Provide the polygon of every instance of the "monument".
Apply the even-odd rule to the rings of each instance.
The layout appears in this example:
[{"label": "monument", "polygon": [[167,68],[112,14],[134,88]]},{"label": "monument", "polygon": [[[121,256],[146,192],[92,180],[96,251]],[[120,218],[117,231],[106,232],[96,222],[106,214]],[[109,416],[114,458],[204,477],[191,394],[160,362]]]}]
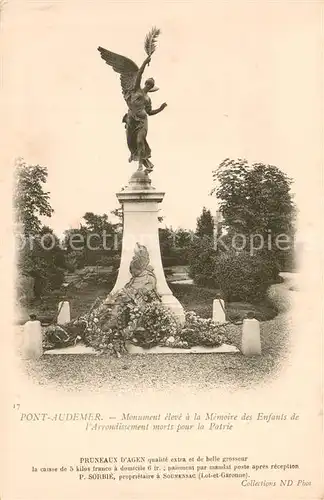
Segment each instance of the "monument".
[{"label": "monument", "polygon": [[[151,160],[151,149],[147,142],[148,122],[148,117],[159,113],[167,106],[166,102],[156,109],[153,109],[149,93],[158,91],[153,78],[148,78],[142,88],[141,83],[145,68],[150,64],[152,55],[155,51],[160,30],[154,27],[146,36],[144,45],[147,56],[140,67],[130,59],[100,47],[98,49],[103,60],[119,74],[123,96],[129,109],[121,121],[125,124],[127,143],[130,153],[129,162],[138,162],[138,167],[129,180],[128,186],[117,193],[117,197],[123,208],[123,236],[121,261],[118,276],[112,294],[124,288],[132,277],[131,264],[137,248],[145,247],[149,261],[150,271],[155,279],[155,287],[164,305],[168,307],[176,316],[182,325],[184,321],[184,312],[180,303],[173,295],[166,281],[162,265],[158,229],[158,220],[159,204],[163,201],[164,193],[156,190],[151,184],[149,173],[155,168]],[[145,274],[147,269],[141,269],[142,281],[138,280],[141,276],[137,276],[137,287],[146,286]]]},{"label": "monument", "polygon": [[[104,354],[113,354],[119,357],[124,353],[133,354],[147,352],[155,353],[182,352],[239,352],[236,347],[226,344],[225,327],[221,322],[216,323],[211,320],[202,318],[192,312],[185,313],[182,306],[169,287],[164,274],[159,241],[158,220],[159,207],[164,197],[164,193],[153,188],[150,176],[154,166],[151,160],[151,149],[147,141],[148,125],[148,117],[159,113],[167,107],[165,102],[154,110],[149,94],[158,90],[153,78],[149,78],[141,85],[143,73],[151,61],[152,55],[155,51],[160,30],[154,27],[146,36],[144,45],[147,56],[140,68],[130,59],[98,46],[102,59],[120,75],[122,93],[127,105],[127,112],[121,120],[125,127],[127,143],[130,152],[129,163],[137,162],[137,169],[131,176],[127,185],[116,194],[123,209],[123,234],[121,259],[117,277],[113,290],[103,299],[97,298],[92,307],[83,315],[59,328],[65,332],[69,345],[81,337],[87,347]],[[64,341],[60,341],[60,334],[57,325],[52,325],[46,337],[52,347],[64,347]],[[54,335],[60,342],[53,341]]]}]

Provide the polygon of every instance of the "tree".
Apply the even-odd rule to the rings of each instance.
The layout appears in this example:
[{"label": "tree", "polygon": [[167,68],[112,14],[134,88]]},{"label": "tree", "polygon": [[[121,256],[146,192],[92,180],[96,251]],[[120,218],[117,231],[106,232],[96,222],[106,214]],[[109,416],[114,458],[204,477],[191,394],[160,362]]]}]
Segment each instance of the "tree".
[{"label": "tree", "polygon": [[[86,212],[83,217],[85,224],[82,228],[86,233],[88,237],[87,244],[85,247],[86,255],[86,262],[91,265],[96,264],[102,257],[106,257],[110,249],[111,250],[117,250],[116,246],[116,242],[119,249],[120,238],[116,239],[116,234],[120,225],[119,223],[115,224],[111,223],[105,213],[101,215],[90,212]],[[91,235],[91,241],[89,238]]]},{"label": "tree", "polygon": [[191,242],[193,239],[193,232],[186,230],[182,228],[180,228],[176,230],[175,235],[175,239],[176,247],[182,249],[187,248],[190,246]]},{"label": "tree", "polygon": [[206,207],[203,207],[202,213],[197,219],[196,235],[201,238],[205,236],[209,237],[213,237],[214,225],[213,217],[212,216],[210,210],[206,209]]},{"label": "tree", "polygon": [[86,212],[83,217],[85,221],[85,225],[86,229],[92,233],[101,234],[105,231],[108,233],[113,233],[116,225],[111,223],[108,218],[108,215],[106,214],[99,215],[92,212]]},{"label": "tree", "polygon": [[171,254],[172,249],[174,245],[174,235],[172,229],[166,227],[164,228],[159,228],[159,234],[160,248],[162,257],[169,257]]},{"label": "tree", "polygon": [[95,214],[92,212],[86,212],[83,217],[85,223],[81,224],[79,228],[71,228],[65,231],[65,235],[64,240],[67,253],[67,258],[68,264],[71,269],[81,268],[85,266],[91,266],[104,265],[103,262],[110,262],[112,258],[118,257],[120,253],[121,242],[120,232],[120,223],[114,224],[110,222],[107,214]]},{"label": "tree", "polygon": [[53,210],[49,201],[50,197],[49,192],[44,191],[44,184],[46,183],[48,174],[46,168],[38,165],[27,165],[22,159],[18,159],[16,163],[16,182],[14,198],[14,202],[16,210],[17,221],[23,225],[23,229],[25,236],[36,235],[40,232],[42,225],[40,216],[51,217]]},{"label": "tree", "polygon": [[213,242],[211,238],[205,236],[201,238],[195,238],[191,245],[188,253],[189,257],[189,274],[196,284],[200,286],[214,287],[214,283],[213,276],[215,259],[217,255],[217,253],[213,246]]},{"label": "tree", "polygon": [[61,246],[58,238],[49,227],[43,226],[38,235],[27,238],[24,245],[19,253],[18,262],[18,267],[20,275],[31,276],[34,280],[34,293],[36,298],[40,298],[45,293],[55,289],[59,289],[63,282],[66,265],[65,260],[65,253]]},{"label": "tree", "polygon": [[[226,158],[213,173],[215,186],[212,192],[217,198],[220,203],[220,208],[224,221],[231,235],[240,234],[245,238],[246,244],[245,250],[251,250],[252,242],[251,238],[255,238],[257,246],[261,245],[260,252],[266,250],[276,256],[275,258],[281,260],[280,252],[273,244],[279,235],[285,235],[292,241],[294,233],[294,223],[296,210],[291,192],[292,180],[276,166],[260,163],[248,164],[247,160],[240,159],[234,160]],[[272,243],[271,248],[269,244],[270,238]]]},{"label": "tree", "polygon": [[117,231],[122,232],[123,228],[123,207],[121,206],[111,211],[110,213],[118,219],[118,222],[115,224],[116,228]]},{"label": "tree", "polygon": [[18,224],[21,228],[21,236],[25,237],[19,242],[18,253],[18,277],[27,276],[34,278],[34,293],[36,298],[40,298],[43,293],[60,287],[64,279],[65,259],[65,254],[57,237],[49,227],[42,224],[40,217],[51,217],[53,211],[51,207],[49,193],[44,190],[44,185],[47,180],[47,169],[38,165],[27,165],[21,158],[16,161],[16,182],[14,200]]}]

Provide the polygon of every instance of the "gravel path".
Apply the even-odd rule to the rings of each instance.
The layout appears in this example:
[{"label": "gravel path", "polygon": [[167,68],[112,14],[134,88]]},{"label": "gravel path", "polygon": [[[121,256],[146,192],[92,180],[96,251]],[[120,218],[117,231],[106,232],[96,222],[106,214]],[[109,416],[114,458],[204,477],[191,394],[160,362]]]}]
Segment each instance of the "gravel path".
[{"label": "gravel path", "polygon": [[[126,355],[119,359],[113,357],[84,354],[70,356],[62,355],[44,356],[39,361],[24,361],[24,368],[37,384],[50,386],[68,391],[88,391],[97,392],[110,391],[140,393],[148,389],[156,391],[171,391],[180,387],[191,394],[204,390],[210,390],[224,385],[229,391],[235,391],[241,388],[248,388],[253,384],[262,384],[280,373],[285,364],[284,360],[289,354],[289,337],[291,316],[289,309],[293,294],[298,292],[288,290],[291,286],[291,276],[284,276],[286,282],[271,287],[268,293],[280,311],[276,319],[261,323],[262,356],[248,358],[239,353],[233,354],[168,354],[158,355],[150,354]],[[240,347],[241,326],[230,325],[229,338],[235,346]]]}]

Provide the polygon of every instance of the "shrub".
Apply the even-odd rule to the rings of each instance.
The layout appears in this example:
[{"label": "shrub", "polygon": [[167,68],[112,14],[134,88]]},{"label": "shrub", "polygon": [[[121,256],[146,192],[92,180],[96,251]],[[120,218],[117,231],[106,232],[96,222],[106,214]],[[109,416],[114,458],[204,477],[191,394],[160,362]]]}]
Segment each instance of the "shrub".
[{"label": "shrub", "polygon": [[[57,238],[46,226],[39,235],[29,239],[23,249],[19,250],[18,255],[18,270],[19,274],[33,278],[34,282],[33,292],[36,299],[40,299],[44,295],[52,291],[60,288],[64,280],[65,270],[65,256],[63,250],[60,249]],[[49,248],[46,236],[48,234],[55,238],[56,244],[53,248]]]},{"label": "shrub", "polygon": [[77,276],[75,280],[70,283],[70,288],[74,287],[75,288],[85,288],[88,286],[96,286],[108,288],[112,288],[116,281],[117,277],[117,270],[113,269],[107,272],[100,272],[100,267],[99,269],[95,268],[94,269],[90,268],[84,268],[85,272]]},{"label": "shrub", "polygon": [[31,276],[25,275],[18,273],[17,280],[17,297],[19,302],[26,305],[31,303],[35,296],[34,290],[35,284],[35,280]]},{"label": "shrub", "polygon": [[44,295],[54,290],[58,290],[61,286],[64,280],[65,269],[54,267],[45,259],[39,258],[33,270],[31,270],[29,275],[34,279],[34,290],[35,298],[39,299]]},{"label": "shrub", "polygon": [[213,246],[213,239],[206,237],[195,240],[191,245],[189,253],[189,274],[196,284],[202,286],[217,288],[218,285],[214,278],[213,273],[215,266],[215,260],[217,253]]},{"label": "shrub", "polygon": [[78,269],[82,269],[84,267],[85,263],[85,254],[83,250],[77,250],[67,253],[65,259],[66,267],[68,271],[73,272]]},{"label": "shrub", "polygon": [[281,278],[279,275],[281,268],[278,257],[277,253],[265,250],[257,255],[262,259],[264,272],[267,274],[273,283],[278,283],[282,282]]},{"label": "shrub", "polygon": [[116,255],[112,255],[99,257],[101,258],[97,260],[97,265],[107,267],[113,266],[111,267],[115,268],[119,268],[120,262],[120,255],[118,254]]},{"label": "shrub", "polygon": [[217,257],[214,262],[213,278],[214,282],[220,283],[220,287],[227,302],[240,301],[250,301],[263,299],[270,284],[273,283],[274,269],[262,256],[258,255],[251,256],[250,254],[244,252],[240,252],[236,254],[232,252],[224,252]]},{"label": "shrub", "polygon": [[188,249],[186,248],[176,248],[178,249],[173,248],[168,251],[168,253],[164,253],[162,248],[161,254],[163,267],[179,266],[186,265],[187,265],[189,261],[188,256]]}]

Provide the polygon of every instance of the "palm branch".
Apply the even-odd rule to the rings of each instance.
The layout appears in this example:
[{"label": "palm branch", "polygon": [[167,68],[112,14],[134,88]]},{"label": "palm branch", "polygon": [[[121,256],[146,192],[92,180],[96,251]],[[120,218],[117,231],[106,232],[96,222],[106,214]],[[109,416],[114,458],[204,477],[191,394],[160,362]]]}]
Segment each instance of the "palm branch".
[{"label": "palm branch", "polygon": [[146,35],[144,44],[145,50],[148,56],[152,55],[156,49],[158,36],[161,34],[161,30],[155,27],[153,27],[147,35]]}]

